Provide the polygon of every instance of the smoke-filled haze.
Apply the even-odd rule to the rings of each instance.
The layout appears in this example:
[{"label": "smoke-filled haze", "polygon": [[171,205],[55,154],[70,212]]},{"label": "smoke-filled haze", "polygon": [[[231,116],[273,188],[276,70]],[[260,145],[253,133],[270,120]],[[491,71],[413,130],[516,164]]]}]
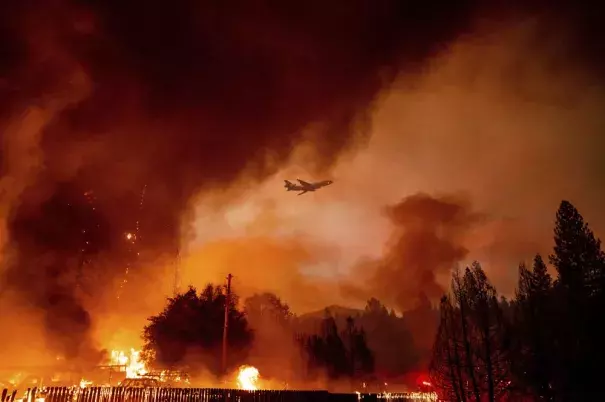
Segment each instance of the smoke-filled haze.
[{"label": "smoke-filled haze", "polygon": [[[319,2],[271,7],[260,1],[235,7],[183,0],[165,8],[141,2],[38,2],[1,6],[0,77],[2,188],[0,237],[3,247],[0,321],[18,330],[3,333],[1,347],[17,355],[23,336],[17,328],[28,328],[31,359],[60,354],[94,359],[98,349],[135,343],[146,317],[158,311],[173,288],[176,255],[180,253],[180,283],[200,286],[233,273],[235,290],[243,295],[272,290],[301,312],[334,304],[362,305],[372,295],[401,311],[413,306],[421,293],[436,298],[447,284],[451,267],[478,258],[502,293],[513,291],[518,261],[549,250],[554,213],[562,197],[575,203],[599,234],[605,229],[602,213],[603,144],[605,95],[598,57],[601,49],[591,36],[592,10],[511,11],[479,9],[469,6],[420,7],[406,1],[361,1]],[[283,188],[284,178],[311,180],[332,179],[334,185],[299,197]]]}]

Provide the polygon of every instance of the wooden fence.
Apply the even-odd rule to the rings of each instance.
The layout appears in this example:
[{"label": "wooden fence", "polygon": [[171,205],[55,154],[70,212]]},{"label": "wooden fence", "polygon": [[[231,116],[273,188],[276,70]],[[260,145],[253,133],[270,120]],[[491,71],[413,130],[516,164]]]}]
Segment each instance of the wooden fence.
[{"label": "wooden fence", "polygon": [[394,402],[437,402],[430,395],[417,393],[385,394],[340,394],[323,391],[264,390],[251,391],[232,389],[208,388],[139,388],[105,387],[70,388],[66,387],[50,387],[42,390],[34,388],[20,393],[16,390],[10,390],[4,389],[0,395],[0,402],[361,402],[376,402],[380,399],[388,399]]}]

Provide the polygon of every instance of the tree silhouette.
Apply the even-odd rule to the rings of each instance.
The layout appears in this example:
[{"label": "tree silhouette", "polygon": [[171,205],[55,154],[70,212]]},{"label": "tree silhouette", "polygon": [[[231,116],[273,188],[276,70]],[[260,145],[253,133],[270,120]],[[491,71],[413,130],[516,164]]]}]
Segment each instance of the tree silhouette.
[{"label": "tree silhouette", "polygon": [[510,303],[503,298],[498,301],[495,290],[477,263],[462,276],[456,271],[452,283],[452,295],[443,298],[440,306],[441,318],[434,345],[431,366],[431,377],[443,396],[456,401],[493,401],[506,397],[510,400],[587,401],[600,399],[601,377],[598,368],[605,358],[605,331],[597,320],[605,310],[605,259],[600,240],[596,238],[576,208],[567,201],[563,201],[557,213],[554,233],[555,247],[550,259],[558,274],[554,283],[541,256],[536,254],[531,270],[522,263],[519,268],[519,280],[515,298]]},{"label": "tree silhouette", "polygon": [[323,351],[323,362],[328,371],[328,377],[335,379],[348,375],[346,374],[350,371],[347,356],[347,351],[338,331],[337,325],[333,317],[327,317],[322,321],[321,332],[321,339],[324,346]]},{"label": "tree silhouette", "polygon": [[531,271],[526,268],[525,264],[521,264],[519,268],[519,282],[514,305],[514,350],[513,369],[515,376],[520,382],[519,386],[525,387],[527,392],[547,400],[552,399],[552,388],[554,384],[554,349],[552,328],[553,324],[552,319],[554,311],[553,306],[552,281],[542,257],[538,254],[534,257],[533,267]]},{"label": "tree silhouette", "polygon": [[491,284],[479,263],[475,262],[465,273],[465,282],[470,296],[472,316],[481,346],[477,354],[478,366],[479,371],[485,379],[485,390],[489,401],[493,401],[508,390],[510,383],[510,358],[509,354],[510,346],[510,335],[499,304],[496,290]]},{"label": "tree silhouette", "polygon": [[424,293],[420,293],[418,301],[414,308],[405,312],[402,317],[406,327],[412,336],[414,347],[416,364],[422,367],[426,367],[430,360],[433,337],[437,330],[439,322],[439,313],[438,309],[434,308],[428,297]]},{"label": "tree silhouette", "polygon": [[375,369],[381,376],[386,377],[395,376],[401,373],[405,373],[414,367],[418,361],[418,357],[413,339],[404,318],[397,316],[393,311],[389,312],[385,306],[376,298],[371,298],[367,303],[363,314],[356,320],[365,331],[368,346],[373,351],[375,359]]},{"label": "tree silhouette", "polygon": [[254,294],[244,301],[246,315],[250,325],[255,334],[253,346],[250,357],[250,363],[256,366],[263,373],[263,377],[284,379],[285,380],[294,376],[289,374],[299,371],[303,364],[298,345],[295,340],[294,333],[295,316],[290,310],[289,306],[274,294],[270,293]]},{"label": "tree silhouette", "polygon": [[[159,314],[148,319],[150,323],[144,329],[143,337],[144,341],[143,358],[154,367],[188,369],[203,365],[217,375],[221,374],[221,349],[224,319],[225,297],[222,287],[214,286],[209,284],[199,295],[193,286],[185,292],[169,299],[165,309]],[[228,364],[230,368],[243,362],[251,344],[253,334],[249,327],[244,313],[237,309],[238,298],[232,292],[228,312],[229,327],[228,336]]]},{"label": "tree silhouette", "polygon": [[374,371],[374,356],[367,344],[366,334],[363,328],[356,328],[355,321],[352,317],[348,317],[346,321],[346,327],[344,331],[342,331],[341,336],[345,341],[349,363],[349,374],[350,378],[355,379],[364,377]]},{"label": "tree silhouette", "polygon": [[550,259],[558,274],[554,291],[558,302],[555,355],[560,359],[556,365],[561,370],[556,382],[559,389],[557,393],[566,399],[577,399],[584,395],[596,395],[600,390],[601,376],[591,366],[600,363],[605,356],[605,350],[602,339],[605,335],[605,331],[602,325],[594,325],[594,318],[601,315],[605,307],[605,256],[601,248],[601,241],[597,239],[577,209],[567,201],[562,201],[556,215],[556,221],[554,233],[555,247]]},{"label": "tree silhouette", "polygon": [[330,380],[334,380],[347,378],[352,380],[366,377],[374,371],[374,356],[367,344],[365,331],[361,328],[356,327],[353,317],[347,317],[345,328],[339,333],[336,321],[326,310],[326,315],[322,320],[320,333],[301,337],[300,340],[308,359],[308,375],[310,379],[315,379],[321,373],[325,373]]},{"label": "tree silhouette", "polygon": [[[599,289],[603,289],[605,269],[605,255],[601,249],[601,241],[597,239],[576,208],[569,201],[562,201],[556,215],[556,225],[554,230],[555,238],[554,253],[550,256],[550,260],[557,270],[559,276],[558,285],[566,294],[572,303],[578,303],[582,295],[591,296],[597,294]],[[582,288],[587,288],[589,292],[584,292]]]},{"label": "tree silhouette", "polygon": [[285,327],[291,325],[294,315],[290,310],[289,306],[273,293],[266,292],[261,294],[255,294],[245,300],[244,304],[247,317],[251,325],[256,324],[257,327],[270,322]]},{"label": "tree silhouette", "polygon": [[497,293],[479,264],[475,262],[470,268],[466,268],[463,277],[456,272],[452,283],[453,304],[447,296],[440,302],[441,318],[434,347],[430,369],[432,381],[439,386],[443,395],[459,401],[493,401],[500,400],[508,394],[510,389],[510,379],[509,332],[499,302]]},{"label": "tree silhouette", "polygon": [[467,377],[464,371],[464,360],[460,328],[460,320],[459,311],[452,304],[451,298],[447,295],[442,297],[440,304],[440,320],[433,350],[433,354],[429,368],[431,377],[433,381],[433,385],[439,389],[442,397],[452,401],[467,401],[467,396],[468,392],[465,386]]}]

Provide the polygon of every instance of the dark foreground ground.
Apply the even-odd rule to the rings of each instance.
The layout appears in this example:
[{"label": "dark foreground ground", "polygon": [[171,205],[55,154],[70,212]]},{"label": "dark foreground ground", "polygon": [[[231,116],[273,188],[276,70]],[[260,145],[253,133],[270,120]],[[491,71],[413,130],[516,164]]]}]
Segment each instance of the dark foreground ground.
[{"label": "dark foreground ground", "polygon": [[53,387],[40,390],[34,388],[22,391],[4,389],[0,395],[0,402],[308,402],[357,402],[361,401],[370,402],[386,399],[393,401],[407,401],[411,402],[438,401],[433,394],[423,393],[377,394],[352,394],[332,393],[325,391],[265,390],[251,391],[232,389],[206,388],[133,388],[111,387],[70,388],[64,387]]}]

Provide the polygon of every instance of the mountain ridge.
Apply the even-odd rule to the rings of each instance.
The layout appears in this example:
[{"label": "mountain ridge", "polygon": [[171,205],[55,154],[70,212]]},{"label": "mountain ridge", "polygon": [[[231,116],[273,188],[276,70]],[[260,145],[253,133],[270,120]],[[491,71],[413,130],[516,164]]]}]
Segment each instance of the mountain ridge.
[{"label": "mountain ridge", "polygon": [[331,316],[350,316],[354,317],[364,312],[364,309],[358,309],[334,304],[319,310],[309,312],[299,315],[299,319],[306,319],[323,318],[328,311]]}]

